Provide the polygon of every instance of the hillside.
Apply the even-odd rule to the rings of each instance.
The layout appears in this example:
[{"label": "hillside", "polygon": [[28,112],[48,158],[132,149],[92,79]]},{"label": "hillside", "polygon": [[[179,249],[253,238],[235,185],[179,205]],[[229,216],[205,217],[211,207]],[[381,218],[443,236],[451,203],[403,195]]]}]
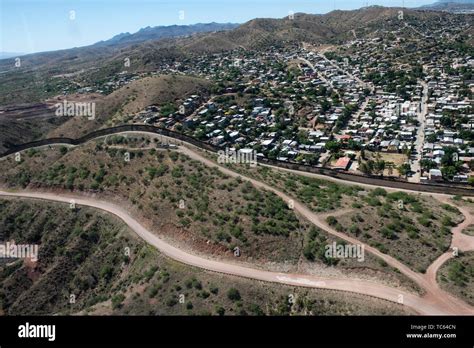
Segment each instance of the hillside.
[{"label": "hillside", "polygon": [[0,152],[4,151],[11,145],[32,141],[42,137],[50,131],[67,121],[67,119],[55,117],[54,113],[46,103],[34,103],[36,104],[19,105],[16,107],[0,109]]},{"label": "hillside", "polygon": [[458,259],[451,259],[442,266],[437,275],[437,278],[442,287],[448,291],[456,295],[472,305],[474,305],[474,254],[471,250],[471,252],[462,253]]},{"label": "hillside", "polygon": [[[130,59],[131,63],[129,71],[134,72],[155,70],[160,64],[164,64],[175,59],[184,57],[184,53],[166,38],[152,44],[145,42],[138,44],[131,44],[124,47],[110,46],[94,46],[28,55],[21,57],[21,68],[15,68],[13,59],[0,60],[0,105],[4,106],[21,103],[41,102],[47,99],[60,94],[66,89],[72,89],[77,87],[76,83],[83,85],[103,80],[117,75],[125,70],[124,59]],[[71,82],[73,75],[78,82]]]},{"label": "hillside", "polygon": [[346,40],[354,38],[352,30],[356,31],[358,36],[369,35],[378,29],[385,28],[399,28],[400,22],[398,18],[400,10],[404,11],[404,20],[420,24],[426,21],[449,21],[451,15],[445,18],[441,17],[439,13],[432,11],[419,11],[410,9],[379,7],[381,6],[372,6],[350,11],[336,10],[324,15],[318,15],[297,13],[292,20],[288,17],[280,19],[270,19],[260,18],[252,20],[230,31],[209,34],[193,38],[180,39],[184,48],[188,51],[203,53],[208,52],[215,52],[242,47],[248,49],[256,49],[274,45],[278,46],[299,44],[306,42],[314,44],[341,43]]},{"label": "hillside", "polygon": [[143,109],[149,105],[174,103],[178,100],[182,100],[193,94],[197,94],[205,96],[209,94],[210,82],[202,79],[184,76],[174,76],[151,76],[142,78],[134,81],[97,101],[96,110],[96,117],[93,121],[82,117],[74,117],[69,120],[57,128],[48,133],[47,137],[71,137],[75,138],[85,134],[95,129],[123,122],[124,118]]},{"label": "hillside", "polygon": [[[27,104],[14,107],[0,109],[0,153],[12,145],[31,141],[46,137],[70,137],[75,138],[106,125],[119,122],[127,115],[142,110],[149,105],[173,103],[185,99],[190,95],[197,94],[206,97],[210,92],[211,83],[203,79],[184,76],[150,76],[138,79],[106,96],[94,93],[84,94],[74,94],[48,99],[46,103]],[[54,105],[63,101],[88,102],[96,104],[95,110],[96,116],[93,121],[85,117],[58,117],[54,115],[55,110]]]},{"label": "hillside", "polygon": [[[438,201],[432,198],[407,194],[403,192],[387,192],[381,188],[360,192],[356,186],[349,186],[332,184],[319,179],[287,173],[283,174],[276,170],[264,167],[249,168],[245,169],[235,165],[228,165],[233,169],[244,175],[264,181],[287,192],[293,197],[304,204],[317,213],[325,213],[323,217],[326,224],[326,230],[333,229],[354,237],[376,248],[382,252],[394,256],[416,271],[425,272],[428,266],[450,246],[451,240],[451,228],[461,222],[463,217],[459,210],[448,205],[440,205]],[[400,200],[406,203],[402,210],[397,204]]]},{"label": "hillside", "polygon": [[[336,240],[296,215],[283,200],[270,192],[256,188],[246,181],[228,177],[218,170],[204,165],[182,154],[157,148],[160,137],[136,136],[135,135],[108,137],[106,143],[102,140],[68,150],[64,148],[41,149],[24,153],[22,162],[14,164],[13,155],[0,163],[0,183],[11,188],[45,189],[60,192],[65,190],[97,195],[124,207],[154,229],[161,237],[182,249],[236,262],[259,264],[263,267],[278,270],[307,270],[312,273],[326,274],[328,265],[332,270],[350,277],[362,277],[390,283],[400,287],[412,289],[412,284],[403,276],[398,274],[371,255],[367,255],[363,265],[354,259],[329,260],[324,257],[324,244]],[[357,187],[340,187],[341,192],[347,189],[347,199],[356,199]],[[237,260],[233,253],[234,247],[239,247],[243,254]],[[130,154],[130,163],[124,160],[126,148],[134,149]]]},{"label": "hillside", "polygon": [[[294,19],[285,18],[279,19],[255,19],[233,29],[215,32],[196,32],[192,36],[171,38],[163,36],[156,37],[156,32],[165,29],[147,28],[135,34],[121,34],[116,38],[90,46],[23,56],[21,69],[15,68],[12,59],[0,60],[0,105],[7,105],[13,103],[40,101],[55,95],[67,86],[67,81],[52,77],[67,74],[78,74],[86,84],[92,81],[100,80],[117,74],[124,70],[123,59],[130,58],[131,64],[127,70],[131,72],[152,71],[169,62],[176,60],[182,60],[194,54],[201,54],[224,51],[242,47],[248,49],[260,49],[271,46],[296,45],[306,42],[315,44],[340,43],[352,38],[355,31],[358,36],[370,35],[378,29],[390,27],[399,28],[398,14],[401,9],[373,6],[351,11],[334,11],[324,15],[295,14]],[[454,14],[441,14],[435,11],[403,9],[405,21],[421,24],[426,24],[431,21],[440,25],[452,19]]]},{"label": "hillside", "polygon": [[[116,218],[105,213],[89,208],[79,208],[74,212],[68,205],[30,200],[1,199],[0,204],[0,235],[2,240],[14,240],[18,243],[36,243],[39,247],[38,262],[4,259],[0,260],[0,315],[28,315],[81,314],[108,315],[112,314],[151,315],[326,315],[410,314],[397,305],[357,295],[348,296],[334,291],[297,289],[289,287],[255,282],[239,278],[219,275],[182,265],[166,258],[135,235]],[[288,293],[298,297],[298,302],[292,305],[287,301]],[[35,224],[30,223],[34,217]]]}]

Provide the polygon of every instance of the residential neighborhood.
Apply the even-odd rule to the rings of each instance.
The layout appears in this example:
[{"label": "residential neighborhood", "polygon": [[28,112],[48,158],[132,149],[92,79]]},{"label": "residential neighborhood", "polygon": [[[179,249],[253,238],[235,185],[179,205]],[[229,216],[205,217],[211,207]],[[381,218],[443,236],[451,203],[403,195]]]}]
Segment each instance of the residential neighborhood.
[{"label": "residential neighborhood", "polygon": [[474,89],[472,74],[474,57],[448,50],[446,55],[436,55],[431,59],[421,58],[412,64],[403,63],[389,67],[379,58],[381,42],[389,55],[402,44],[399,40],[382,41],[382,36],[370,40],[358,39],[348,42],[343,49],[334,50],[308,45],[281,49],[276,48],[260,53],[235,50],[232,54],[204,56],[191,66],[179,62],[162,68],[168,73],[194,74],[217,81],[219,87],[209,99],[194,95],[168,107],[152,106],[133,116],[134,122],[142,122],[178,131],[223,148],[254,150],[260,157],[342,170],[362,175],[390,176],[413,182],[436,183],[447,181],[454,183],[474,183],[474,179],[470,179],[474,165],[474,149],[472,128],[474,121],[472,93]]}]

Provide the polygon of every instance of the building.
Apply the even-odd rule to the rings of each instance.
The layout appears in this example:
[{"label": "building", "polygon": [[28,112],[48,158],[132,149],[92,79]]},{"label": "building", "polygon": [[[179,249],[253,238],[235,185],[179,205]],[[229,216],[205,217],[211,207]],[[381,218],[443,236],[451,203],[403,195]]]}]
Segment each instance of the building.
[{"label": "building", "polygon": [[346,170],[350,167],[351,161],[352,160],[348,157],[342,157],[338,159],[334,166],[335,169]]}]

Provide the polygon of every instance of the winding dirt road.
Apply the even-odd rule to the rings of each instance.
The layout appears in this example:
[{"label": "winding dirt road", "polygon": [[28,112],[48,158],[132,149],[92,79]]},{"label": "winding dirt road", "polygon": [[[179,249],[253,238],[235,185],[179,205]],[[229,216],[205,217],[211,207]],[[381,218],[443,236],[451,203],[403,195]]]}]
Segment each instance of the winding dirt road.
[{"label": "winding dirt road", "polygon": [[[456,226],[452,230],[452,235],[451,250],[443,254],[439,257],[430,265],[425,274],[424,277],[431,287],[440,289],[437,279],[437,274],[442,265],[450,259],[455,257],[455,250],[460,251],[474,251],[474,236],[470,236],[461,232],[474,223],[474,217],[472,214],[470,209],[466,207],[457,207],[465,217],[464,221]],[[443,199],[444,203],[448,203],[447,199]]]},{"label": "winding dirt road", "polygon": [[[113,214],[120,218],[134,231],[147,242],[169,257],[179,262],[211,271],[258,280],[289,285],[338,290],[357,293],[376,297],[408,306],[420,314],[443,315],[474,315],[474,308],[461,300],[442,290],[436,282],[436,274],[440,266],[452,256],[450,252],[443,254],[430,266],[426,274],[416,272],[392,257],[382,253],[376,249],[340,232],[335,230],[329,226],[316,214],[299,202],[280,191],[266,184],[254,179],[246,177],[227,168],[221,166],[189,147],[180,146],[179,151],[196,160],[210,167],[217,167],[224,173],[230,176],[244,178],[257,187],[272,191],[285,201],[293,201],[294,210],[315,225],[328,232],[351,243],[364,245],[365,249],[383,260],[417,283],[426,293],[420,296],[374,282],[351,279],[328,278],[309,275],[272,272],[242,266],[228,262],[212,260],[191,254],[181,250],[165,242],[143,226],[125,210],[119,206],[106,201],[75,195],[63,195],[41,192],[12,192],[0,191],[0,196],[7,196],[40,199],[68,203],[73,199],[78,204],[103,210]],[[453,245],[462,250],[474,250],[474,237],[462,235],[461,231],[470,224],[474,223],[473,217],[467,209],[460,207],[461,212],[466,216],[464,222],[453,229]],[[448,202],[449,196],[440,194],[428,194],[444,202]],[[386,189],[390,191],[408,191],[396,189]],[[309,176],[320,176],[316,174],[305,173]],[[338,178],[333,180],[347,184]],[[358,186],[374,186],[362,184]]]},{"label": "winding dirt road", "polygon": [[51,193],[35,192],[12,192],[0,191],[0,196],[20,197],[68,203],[73,199],[76,205],[93,207],[113,214],[122,220],[136,233],[148,243],[152,245],[165,255],[177,261],[210,271],[268,282],[279,283],[288,285],[338,290],[357,293],[372,296],[394,302],[400,302],[421,314],[443,315],[456,314],[473,314],[474,312],[467,308],[463,310],[447,306],[442,302],[434,301],[428,298],[418,296],[386,286],[371,282],[345,279],[335,279],[299,274],[291,274],[265,271],[241,266],[231,263],[211,260],[185,252],[165,242],[143,226],[125,210],[119,206],[106,201],[73,195],[59,195]]},{"label": "winding dirt road", "polygon": [[[396,268],[402,273],[414,281],[426,292],[423,297],[433,302],[436,302],[448,312],[459,314],[474,314],[474,308],[470,306],[460,299],[448,293],[440,288],[436,282],[436,272],[433,280],[429,273],[423,274],[414,271],[393,257],[383,253],[373,247],[334,229],[327,224],[323,219],[304,205],[286,194],[260,181],[244,176],[217,164],[211,160],[196,152],[187,147],[180,147],[179,151],[194,159],[212,167],[217,167],[224,173],[233,177],[242,177],[249,181],[256,187],[265,189],[274,193],[287,202],[292,201],[293,205],[293,209],[316,226],[329,233],[352,244],[357,244],[364,245],[365,250],[380,258],[391,266]],[[464,226],[474,222],[473,216],[464,209],[460,211],[465,214],[465,220],[455,231],[462,230]],[[438,195],[432,194],[432,196],[437,196],[438,199],[448,202],[446,195]],[[438,267],[433,268],[432,271],[437,271],[442,264],[441,259]]]}]

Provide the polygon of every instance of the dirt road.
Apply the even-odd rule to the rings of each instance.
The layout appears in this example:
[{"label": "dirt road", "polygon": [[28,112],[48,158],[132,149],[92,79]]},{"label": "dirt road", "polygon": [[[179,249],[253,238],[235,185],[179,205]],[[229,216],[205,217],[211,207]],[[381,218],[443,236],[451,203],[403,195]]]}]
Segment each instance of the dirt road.
[{"label": "dirt road", "polygon": [[[273,192],[286,201],[293,201],[294,210],[315,225],[332,234],[353,244],[363,244],[366,249],[400,271],[413,280],[425,290],[426,294],[421,297],[413,294],[373,282],[350,279],[344,279],[326,278],[308,275],[271,272],[250,268],[227,262],[211,260],[185,252],[165,242],[144,227],[127,212],[122,208],[109,202],[81,196],[60,196],[56,194],[40,192],[10,192],[0,191],[0,196],[8,196],[43,199],[68,203],[74,198],[76,204],[98,208],[116,215],[121,219],[134,231],[147,242],[154,246],[164,254],[177,261],[211,271],[253,279],[290,285],[330,289],[353,292],[376,297],[394,302],[402,303],[421,314],[448,315],[474,315],[474,308],[459,299],[440,289],[436,281],[436,273],[439,268],[449,257],[448,253],[444,254],[433,264],[425,275],[415,272],[394,258],[382,253],[376,249],[342,233],[335,230],[326,224],[320,217],[305,206],[278,190],[252,178],[247,178],[253,185]],[[211,167],[217,167],[226,174],[233,177],[243,176],[217,164],[196,151],[188,147],[180,146],[179,151],[196,160]],[[459,233],[464,227],[473,222],[473,218],[469,212],[462,211],[466,217],[465,221],[454,229],[453,245],[468,240],[469,248],[474,245],[474,239]],[[429,194],[447,203],[449,196],[438,194]]]},{"label": "dirt road", "polygon": [[[461,314],[474,314],[474,309],[464,302],[441,289],[436,285],[431,282],[429,276],[413,271],[410,268],[394,258],[381,252],[377,249],[330,227],[323,219],[304,205],[293,198],[278,190],[266,184],[254,179],[239,174],[227,168],[221,166],[200,154],[186,147],[180,147],[180,151],[184,153],[191,158],[199,161],[211,167],[217,167],[224,173],[233,177],[242,177],[251,182],[254,186],[268,190],[273,192],[285,201],[288,202],[292,201],[294,210],[313,224],[327,232],[352,244],[357,244],[364,245],[365,250],[382,259],[391,266],[396,268],[402,273],[417,283],[422,288],[426,291],[424,297],[436,303],[437,302],[448,311],[452,311]],[[439,198],[447,202],[447,196],[438,194]],[[467,215],[465,220],[470,219],[470,214]]]},{"label": "dirt road", "polygon": [[394,302],[400,302],[421,314],[445,315],[454,314],[474,314],[473,310],[469,308],[459,309],[446,306],[443,301],[439,302],[432,299],[421,297],[373,282],[342,279],[333,279],[307,275],[272,272],[245,267],[230,263],[211,260],[185,252],[165,242],[143,226],[126,211],[122,208],[109,202],[86,197],[71,195],[59,195],[51,193],[37,192],[10,192],[0,191],[0,196],[7,196],[29,198],[68,203],[73,199],[76,205],[87,206],[103,210],[115,215],[125,222],[130,228],[148,243],[152,245],[165,255],[179,262],[207,270],[225,274],[243,277],[252,279],[289,285],[339,290],[372,296]]},{"label": "dirt road", "polygon": [[[456,253],[460,251],[474,251],[474,236],[470,236],[462,233],[463,230],[474,223],[474,217],[472,214],[470,209],[466,207],[458,207],[465,217],[465,220],[460,224],[456,226],[452,229],[452,235],[451,249],[436,259],[428,268],[424,276],[427,282],[429,282],[430,286],[435,287],[439,289],[439,285],[437,281],[437,273],[443,264],[455,256]],[[444,198],[442,201],[447,202]]]}]

